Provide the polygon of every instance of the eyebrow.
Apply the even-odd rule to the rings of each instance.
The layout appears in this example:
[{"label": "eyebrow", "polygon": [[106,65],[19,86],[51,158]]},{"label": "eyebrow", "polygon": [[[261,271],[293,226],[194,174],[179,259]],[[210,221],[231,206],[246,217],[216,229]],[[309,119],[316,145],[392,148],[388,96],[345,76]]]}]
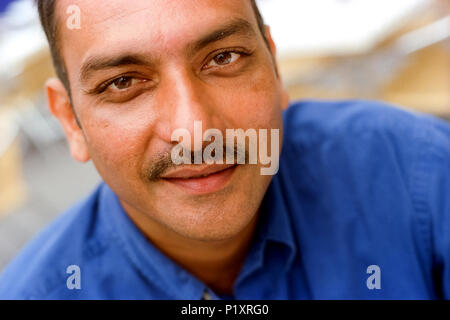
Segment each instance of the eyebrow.
[{"label": "eyebrow", "polygon": [[117,67],[129,65],[142,65],[147,66],[152,65],[153,59],[146,55],[138,54],[134,54],[122,53],[121,55],[108,57],[109,56],[95,56],[87,59],[81,68],[80,75],[80,79],[82,83],[87,80],[93,72],[112,68]]},{"label": "eyebrow", "polygon": [[[83,64],[80,71],[80,81],[83,82],[89,78],[93,72],[122,66],[131,65],[151,66],[155,64],[155,60],[152,56],[147,54],[126,53],[122,53],[114,56],[94,56],[87,59]],[[241,18],[237,18],[232,20],[232,21],[195,41],[194,43],[188,45],[187,49],[189,53],[196,52],[213,43],[235,35],[251,38],[256,36],[256,33],[249,22]]]},{"label": "eyebrow", "polygon": [[257,36],[251,24],[246,20],[239,18],[235,18],[230,22],[196,41],[193,45],[188,46],[188,50],[192,52],[198,51],[212,43],[222,40],[233,35],[241,36],[249,38]]}]

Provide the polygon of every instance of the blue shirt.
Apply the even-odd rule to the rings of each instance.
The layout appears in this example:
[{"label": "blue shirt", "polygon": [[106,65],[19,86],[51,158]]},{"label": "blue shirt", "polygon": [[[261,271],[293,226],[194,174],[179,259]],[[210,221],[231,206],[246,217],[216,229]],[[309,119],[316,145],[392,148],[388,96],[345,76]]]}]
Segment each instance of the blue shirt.
[{"label": "blue shirt", "polygon": [[[278,175],[274,176],[262,204],[261,216],[252,245],[234,287],[234,299],[421,299],[450,298],[450,125],[432,117],[403,111],[377,102],[359,101],[326,102],[303,101],[293,104],[284,114],[284,142]],[[4,271],[0,278],[0,299],[201,299],[205,290],[215,299],[224,298],[217,295],[198,279],[173,262],[148,241],[124,212],[116,196],[107,185],[101,184],[90,196],[62,215],[34,239]],[[80,288],[68,289],[76,272],[66,268],[74,265],[79,267]]]}]

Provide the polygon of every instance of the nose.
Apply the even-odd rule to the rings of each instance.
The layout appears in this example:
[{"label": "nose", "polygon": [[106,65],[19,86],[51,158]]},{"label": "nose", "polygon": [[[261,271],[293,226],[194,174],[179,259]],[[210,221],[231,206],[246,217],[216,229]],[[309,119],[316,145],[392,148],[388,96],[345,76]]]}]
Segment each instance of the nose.
[{"label": "nose", "polygon": [[[213,128],[214,114],[213,98],[211,97],[206,84],[194,75],[184,71],[177,70],[165,79],[165,83],[160,88],[164,93],[162,102],[166,110],[165,123],[170,129],[168,133],[171,135],[176,129],[183,129],[190,133],[191,140],[189,146],[187,141],[182,142],[183,147],[188,148],[193,151],[201,151],[205,145],[202,138],[204,131],[208,129]],[[201,144],[197,143],[201,140]]]}]

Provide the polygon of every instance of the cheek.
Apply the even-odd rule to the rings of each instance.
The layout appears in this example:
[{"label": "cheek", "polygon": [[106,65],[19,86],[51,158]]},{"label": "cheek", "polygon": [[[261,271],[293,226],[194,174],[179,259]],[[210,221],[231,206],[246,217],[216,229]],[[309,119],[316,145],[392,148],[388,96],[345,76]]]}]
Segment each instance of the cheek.
[{"label": "cheek", "polygon": [[129,178],[139,173],[139,169],[145,157],[151,136],[153,126],[152,123],[151,115],[144,116],[136,112],[130,110],[126,112],[122,112],[105,108],[105,110],[97,110],[88,115],[85,115],[83,123],[86,139],[90,154],[95,165],[103,176],[111,175],[118,176],[117,173],[126,173]]},{"label": "cheek", "polygon": [[229,111],[228,116],[232,118],[235,128],[281,128],[281,92],[279,87],[279,83],[270,69],[265,69],[261,68],[256,72],[254,72],[250,78],[236,85],[234,92],[235,93],[222,97]]}]

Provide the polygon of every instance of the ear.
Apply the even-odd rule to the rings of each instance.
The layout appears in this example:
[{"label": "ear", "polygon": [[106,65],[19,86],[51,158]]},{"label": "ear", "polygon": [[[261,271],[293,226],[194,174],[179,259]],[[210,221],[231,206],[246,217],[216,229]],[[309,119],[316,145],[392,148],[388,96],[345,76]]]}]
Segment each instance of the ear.
[{"label": "ear", "polygon": [[60,80],[56,78],[51,78],[45,84],[48,100],[49,108],[52,114],[58,119],[64,130],[70,149],[73,158],[81,162],[87,162],[90,158],[85,138],[82,130],[79,126],[66,89]]},{"label": "ear", "polygon": [[290,99],[289,95],[287,91],[283,86],[281,75],[279,71],[280,70],[276,59],[277,51],[275,43],[273,40],[272,35],[271,37],[270,27],[266,25],[265,28],[265,35],[268,42],[271,53],[273,58],[273,62],[275,66],[279,80],[279,83],[281,95],[281,106],[283,110],[287,109],[289,105]]},{"label": "ear", "polygon": [[270,26],[266,25],[265,28],[265,36],[268,42],[269,46],[271,52],[273,57],[276,58],[277,53],[276,46],[272,38],[271,33]]}]

